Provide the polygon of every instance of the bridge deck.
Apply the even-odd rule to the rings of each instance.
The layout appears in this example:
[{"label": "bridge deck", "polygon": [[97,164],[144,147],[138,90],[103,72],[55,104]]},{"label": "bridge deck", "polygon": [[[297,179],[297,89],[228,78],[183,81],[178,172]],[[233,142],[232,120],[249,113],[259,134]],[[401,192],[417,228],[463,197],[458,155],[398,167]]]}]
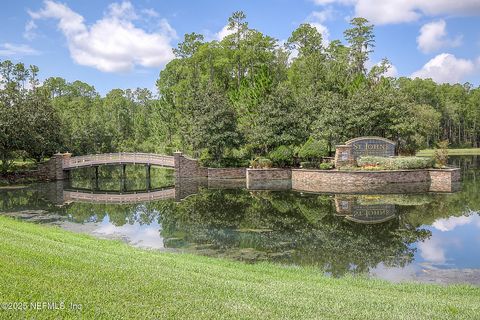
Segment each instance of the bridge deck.
[{"label": "bridge deck", "polygon": [[145,164],[174,168],[174,157],[147,153],[130,153],[122,152],[120,153],[116,153],[100,154],[80,156],[72,157],[63,161],[63,169],[66,170],[83,167],[99,165],[116,164]]}]

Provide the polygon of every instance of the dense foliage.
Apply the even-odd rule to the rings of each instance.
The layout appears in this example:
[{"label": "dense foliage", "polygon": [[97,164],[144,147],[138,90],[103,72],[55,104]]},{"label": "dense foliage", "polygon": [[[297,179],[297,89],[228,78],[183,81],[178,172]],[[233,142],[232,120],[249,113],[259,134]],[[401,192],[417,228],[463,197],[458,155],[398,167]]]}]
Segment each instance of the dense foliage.
[{"label": "dense foliage", "polygon": [[[235,12],[229,19],[230,34],[221,40],[206,41],[202,35],[195,33],[187,34],[174,51],[176,58],[166,65],[157,82],[158,96],[146,89],[126,90],[114,89],[102,98],[91,85],[78,81],[70,83],[61,78],[49,78],[40,86],[36,78],[38,69],[34,66],[27,68],[21,63],[2,62],[0,70],[0,151],[4,167],[17,156],[39,159],[56,151],[67,151],[77,154],[118,151],[135,151],[169,153],[178,149],[196,157],[202,157],[206,165],[235,165],[257,157],[273,157],[276,164],[289,165],[295,160],[309,162],[332,153],[335,145],[357,136],[376,135],[396,141],[402,154],[411,154],[423,147],[431,147],[441,140],[449,140],[452,147],[480,146],[480,89],[468,84],[437,84],[431,80],[384,77],[390,65],[387,59],[369,69],[366,64],[375,45],[374,29],[365,18],[353,18],[349,29],[344,32],[345,42],[337,40],[326,43],[317,29],[308,24],[301,24],[282,47],[277,40],[250,27],[243,12]],[[290,152],[293,158],[285,159]]]}]

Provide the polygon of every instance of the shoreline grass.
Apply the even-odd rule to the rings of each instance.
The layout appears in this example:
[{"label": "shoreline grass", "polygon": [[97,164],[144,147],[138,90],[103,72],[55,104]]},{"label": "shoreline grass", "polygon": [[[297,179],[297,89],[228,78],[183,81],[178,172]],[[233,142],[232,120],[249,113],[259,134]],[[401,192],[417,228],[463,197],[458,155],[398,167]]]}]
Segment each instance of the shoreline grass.
[{"label": "shoreline grass", "polygon": [[[0,302],[65,302],[65,310],[32,310],[29,306],[26,311],[0,310],[0,318],[23,318],[50,319],[58,318],[135,319],[179,318],[206,319],[232,318],[253,319],[275,319],[279,318],[312,319],[480,319],[480,288],[463,285],[441,286],[425,284],[394,284],[383,281],[356,277],[331,278],[312,268],[287,267],[265,263],[250,265],[238,262],[185,254],[164,253],[137,249],[117,241],[97,239],[87,235],[77,234],[57,228],[23,222],[0,216]],[[70,310],[71,303],[83,305],[81,310]]]},{"label": "shoreline grass", "polygon": [[[448,149],[448,154],[449,156],[460,155],[480,155],[480,148],[465,148],[463,149]],[[425,149],[417,152],[416,156],[433,156],[434,154],[435,149]]]}]

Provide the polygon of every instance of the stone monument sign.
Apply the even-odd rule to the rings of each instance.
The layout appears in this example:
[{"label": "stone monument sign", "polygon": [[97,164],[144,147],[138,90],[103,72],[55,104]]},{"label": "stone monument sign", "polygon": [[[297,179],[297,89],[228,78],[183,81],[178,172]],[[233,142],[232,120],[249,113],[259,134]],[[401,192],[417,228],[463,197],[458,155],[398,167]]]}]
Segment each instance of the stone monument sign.
[{"label": "stone monument sign", "polygon": [[352,146],[353,159],[356,159],[361,156],[374,156],[389,157],[395,155],[395,149],[396,143],[390,140],[384,138],[378,137],[360,137],[349,140],[344,144],[348,146],[348,145]]}]

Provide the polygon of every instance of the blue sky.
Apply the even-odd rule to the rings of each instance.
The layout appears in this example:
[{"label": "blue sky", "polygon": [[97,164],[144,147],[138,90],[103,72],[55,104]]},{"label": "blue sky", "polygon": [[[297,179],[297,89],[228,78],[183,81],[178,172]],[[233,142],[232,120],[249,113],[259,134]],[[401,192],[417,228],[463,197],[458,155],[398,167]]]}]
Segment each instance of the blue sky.
[{"label": "blue sky", "polygon": [[181,41],[185,33],[193,32],[202,33],[209,39],[221,39],[228,18],[234,10],[242,10],[246,13],[250,26],[281,41],[286,39],[299,24],[307,22],[317,27],[326,40],[343,39],[342,33],[348,26],[348,19],[355,16],[363,16],[375,24],[376,48],[369,64],[373,65],[386,56],[393,65],[389,75],[431,78],[439,82],[471,82],[477,87],[480,83],[480,0],[474,0],[344,0],[253,0],[203,1],[187,0],[179,1],[167,0],[111,1],[104,0],[88,1],[38,1],[19,0],[2,3],[0,38],[0,60],[9,59],[39,66],[41,80],[53,76],[61,76],[69,81],[80,80],[93,85],[102,95],[114,88],[128,88],[145,87],[153,90],[159,72],[172,57],[171,48]]}]

